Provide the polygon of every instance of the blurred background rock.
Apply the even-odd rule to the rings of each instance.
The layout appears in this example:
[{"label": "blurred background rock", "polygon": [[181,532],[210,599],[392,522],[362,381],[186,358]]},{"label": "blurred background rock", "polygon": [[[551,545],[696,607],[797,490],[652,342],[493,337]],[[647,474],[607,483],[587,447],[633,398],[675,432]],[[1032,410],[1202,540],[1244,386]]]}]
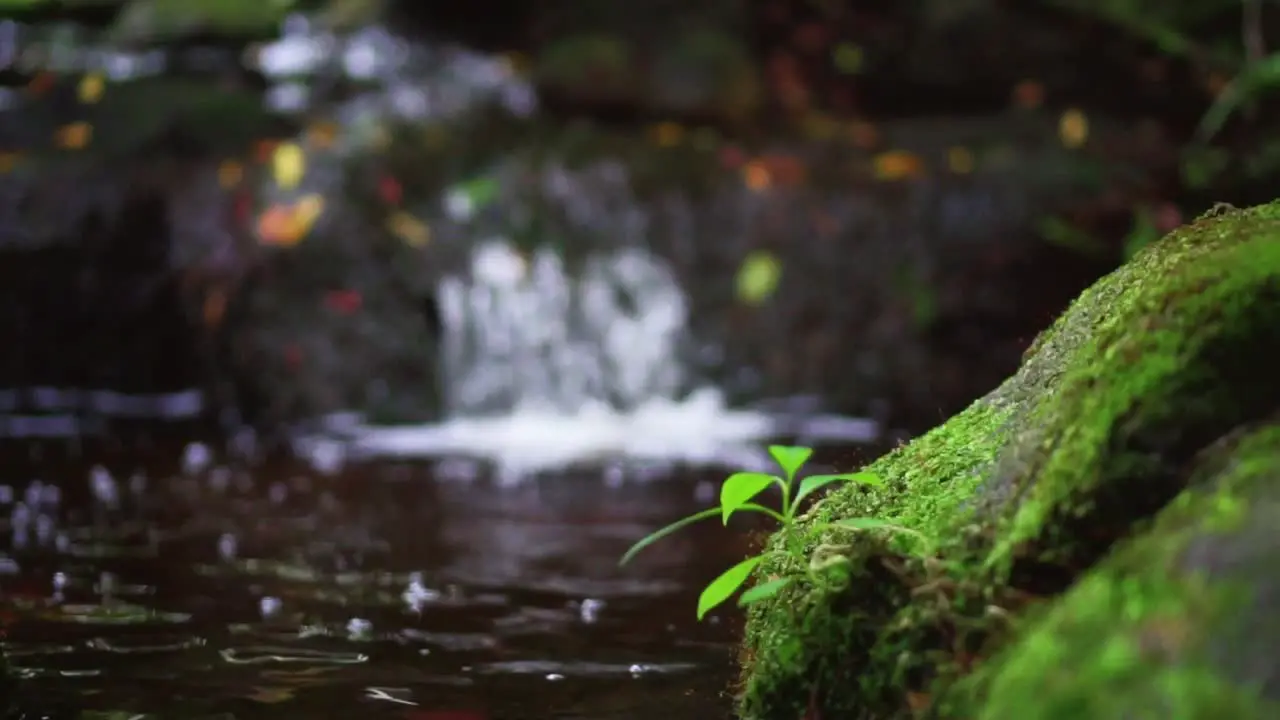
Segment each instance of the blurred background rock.
[{"label": "blurred background rock", "polygon": [[[1265,130],[1276,109],[1267,89],[1280,57],[1268,54],[1264,38],[1276,36],[1273,8],[1225,0],[991,0],[840,3],[814,0],[598,3],[587,0],[438,2],[186,0],[4,0],[0,39],[4,85],[0,155],[0,377],[9,435],[43,431],[30,418],[56,412],[96,426],[160,416],[265,427],[353,408],[384,422],[418,421],[510,402],[510,398],[459,399],[464,367],[442,368],[441,337],[466,324],[440,288],[476,270],[479,247],[512,247],[518,275],[533,273],[537,257],[556,257],[577,277],[600,252],[640,248],[660,259],[684,290],[689,320],[669,349],[682,372],[654,382],[676,397],[709,380],[735,400],[820,395],[831,411],[873,416],[909,431],[932,426],[1010,373],[1031,337],[1079,290],[1150,240],[1218,200],[1244,203],[1275,197],[1276,146]],[[615,390],[609,399],[624,406],[636,396]]]}]

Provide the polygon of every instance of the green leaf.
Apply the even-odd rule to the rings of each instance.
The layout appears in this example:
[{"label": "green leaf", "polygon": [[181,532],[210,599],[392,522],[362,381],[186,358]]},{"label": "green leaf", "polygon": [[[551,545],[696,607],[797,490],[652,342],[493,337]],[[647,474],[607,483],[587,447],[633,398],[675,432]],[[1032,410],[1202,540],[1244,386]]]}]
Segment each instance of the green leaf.
[{"label": "green leaf", "polygon": [[864,472],[854,473],[815,475],[808,476],[801,481],[797,492],[793,500],[793,507],[797,507],[802,499],[819,489],[835,482],[853,482],[863,485],[875,487],[883,487],[883,483],[879,477],[872,473]]},{"label": "green leaf", "polygon": [[770,445],[768,449],[769,453],[784,471],[788,483],[794,479],[795,474],[807,461],[814,451],[810,448],[797,446]]},{"label": "green leaf", "polygon": [[720,515],[720,508],[716,507],[701,511],[670,524],[648,535],[630,547],[619,561],[619,565],[623,565],[630,561],[641,550],[682,528],[704,519]]},{"label": "green leaf", "polygon": [[836,46],[832,54],[832,61],[839,73],[851,75],[861,72],[864,62],[864,54],[862,48],[852,43],[844,42]]},{"label": "green leaf", "polygon": [[738,601],[740,607],[749,605],[755,602],[771,597],[777,593],[792,582],[793,577],[781,577],[755,585],[743,592]]},{"label": "green leaf", "polygon": [[1243,106],[1258,99],[1263,94],[1280,85],[1280,53],[1274,53],[1246,67],[1218,95],[1215,101],[1203,116],[1196,133],[1199,142],[1208,142],[1222,129],[1230,118],[1234,114]]},{"label": "green leaf", "polygon": [[763,473],[749,472],[740,472],[732,475],[723,482],[720,492],[720,503],[723,521],[726,525],[732,514],[741,508],[757,495],[772,484],[782,482],[781,478]]},{"label": "green leaf", "polygon": [[475,210],[480,210],[487,206],[498,196],[500,189],[499,183],[495,179],[488,177],[478,177],[467,182],[463,185],[463,190]]},{"label": "green leaf", "polygon": [[700,621],[707,612],[726,601],[747,580],[751,573],[762,560],[762,556],[754,556],[732,567],[710,582],[700,595],[697,610],[697,617]]},{"label": "green leaf", "polygon": [[861,531],[872,530],[885,530],[914,537],[920,543],[921,549],[926,550],[932,546],[931,540],[921,532],[877,518],[864,517],[838,520],[829,524],[836,527]]},{"label": "green leaf", "polygon": [[769,299],[775,291],[781,275],[781,267],[779,261],[770,253],[763,251],[754,251],[747,255],[739,268],[736,278],[736,294],[739,300],[750,305],[758,305]]},{"label": "green leaf", "polygon": [[776,520],[781,524],[785,525],[788,521],[784,515],[773,509],[757,503],[749,502],[742,505],[738,510],[748,510],[761,513],[769,516]]}]

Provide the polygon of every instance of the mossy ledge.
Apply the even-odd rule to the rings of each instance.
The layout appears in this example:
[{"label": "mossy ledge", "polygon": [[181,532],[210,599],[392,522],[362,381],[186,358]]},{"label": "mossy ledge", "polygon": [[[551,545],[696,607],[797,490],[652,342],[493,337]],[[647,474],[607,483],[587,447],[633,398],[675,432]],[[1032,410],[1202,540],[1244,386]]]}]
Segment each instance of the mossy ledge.
[{"label": "mossy ledge", "polygon": [[[1231,707],[1262,711],[1268,687],[1280,700],[1280,677],[1259,686],[1259,672],[1279,673],[1280,659],[1261,669],[1206,650],[1184,686],[1143,667],[1164,667],[1136,642],[1122,643],[1125,623],[1142,623],[1123,594],[1148,581],[1152,604],[1204,608],[1181,617],[1212,623],[1225,605],[1209,603],[1190,569],[1170,567],[1179,550],[1207,541],[1210,521],[1253,490],[1223,480],[1220,490],[1201,490],[1205,452],[1280,410],[1280,202],[1254,208],[1218,212],[1178,229],[1084,292],[1030,348],[1017,374],[940,427],[867,466],[885,481],[884,489],[840,488],[806,514],[797,527],[808,554],[838,552],[850,561],[851,581],[843,587],[818,587],[802,581],[751,608],[741,654],[740,715],[748,720],[895,718],[1005,718],[1001,706],[1023,718],[1109,717],[1072,702],[1092,692],[1082,684],[1115,681],[1099,668],[1053,673],[1046,662],[1102,664],[1133,660],[1125,672],[1141,674],[1150,702],[1185,703],[1177,692],[1214,693]],[[868,515],[926,533],[938,542],[929,557],[915,557],[902,536],[819,528],[833,520]],[[776,535],[760,570],[764,577],[802,572],[809,558],[786,555]],[[1092,637],[1074,651],[1048,649],[1078,632],[1111,625],[1116,636]],[[1119,603],[1106,623],[1080,609],[1092,601]],[[1051,691],[1061,693],[1061,714],[1039,703]],[[1157,569],[1132,564],[1145,557],[1169,560]],[[1039,661],[1042,674],[1026,674]],[[1187,639],[1205,631],[1189,627]]]}]

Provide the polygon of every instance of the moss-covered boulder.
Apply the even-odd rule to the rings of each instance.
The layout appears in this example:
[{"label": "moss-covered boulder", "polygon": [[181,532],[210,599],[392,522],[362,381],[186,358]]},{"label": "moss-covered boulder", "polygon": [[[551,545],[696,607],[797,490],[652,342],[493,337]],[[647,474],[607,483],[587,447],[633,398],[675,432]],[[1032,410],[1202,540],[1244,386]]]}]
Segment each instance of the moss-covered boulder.
[{"label": "moss-covered boulder", "polygon": [[960,685],[956,696],[967,693],[964,716],[993,720],[1012,717],[1072,720],[1079,718],[1247,718],[1280,717],[1280,660],[1276,651],[1280,635],[1277,602],[1280,597],[1280,419],[1231,435],[1206,452],[1189,477],[1190,486],[1159,514],[1153,526],[1124,544],[1018,632],[1018,638]]},{"label": "moss-covered boulder", "polygon": [[[1033,345],[1016,375],[942,426],[868,466],[885,480],[884,489],[844,488],[802,518],[806,556],[787,555],[778,536],[761,571],[767,576],[801,573],[815,553],[847,557],[851,571],[847,584],[797,584],[751,610],[742,655],[741,715],[749,719],[942,717],[963,718],[1175,717],[1206,718],[1208,705],[1233,717],[1270,717],[1265,704],[1280,697],[1280,630],[1267,614],[1280,586],[1280,525],[1276,524],[1280,471],[1276,426],[1268,425],[1280,404],[1280,202],[1248,210],[1216,212],[1178,230],[1087,290]],[[924,554],[903,535],[818,528],[835,519],[865,516],[888,520],[928,535],[935,544]]]}]

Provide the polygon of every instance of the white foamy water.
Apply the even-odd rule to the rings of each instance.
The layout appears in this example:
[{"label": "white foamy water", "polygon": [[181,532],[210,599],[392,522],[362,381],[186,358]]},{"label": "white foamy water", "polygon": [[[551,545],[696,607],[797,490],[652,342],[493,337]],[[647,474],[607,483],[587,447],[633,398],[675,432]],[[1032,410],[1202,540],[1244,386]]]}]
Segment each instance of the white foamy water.
[{"label": "white foamy water", "polygon": [[[503,242],[493,241],[475,248],[469,276],[448,278],[438,287],[444,333],[441,345],[442,385],[447,421],[419,426],[375,427],[351,416],[331,419],[330,428],[349,439],[346,448],[366,457],[466,457],[492,465],[500,479],[515,480],[566,466],[627,461],[643,465],[708,464],[753,468],[769,465],[762,445],[784,430],[797,434],[797,427],[765,412],[729,408],[717,387],[695,385],[681,360],[688,309],[683,292],[667,265],[641,249],[626,248],[588,258],[576,272],[569,272],[559,255],[544,249],[527,258]],[[845,418],[841,440],[874,440],[876,429],[871,422]],[[332,452],[334,442],[300,437],[297,447],[305,453],[320,447]]]}]

